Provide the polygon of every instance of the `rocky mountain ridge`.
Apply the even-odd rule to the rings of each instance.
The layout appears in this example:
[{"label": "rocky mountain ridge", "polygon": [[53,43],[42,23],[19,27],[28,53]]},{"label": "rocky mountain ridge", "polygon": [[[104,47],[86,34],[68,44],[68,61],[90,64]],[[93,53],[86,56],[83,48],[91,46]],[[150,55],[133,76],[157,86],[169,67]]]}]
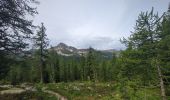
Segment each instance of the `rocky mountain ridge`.
[{"label": "rocky mountain ridge", "polygon": [[[66,56],[70,56],[77,55],[82,56],[87,54],[88,53],[88,49],[78,49],[72,46],[69,46],[64,43],[59,43],[58,45],[53,47],[53,48],[59,55]],[[107,50],[95,50],[100,52],[112,54],[113,52],[117,52],[117,50],[111,49]]]}]

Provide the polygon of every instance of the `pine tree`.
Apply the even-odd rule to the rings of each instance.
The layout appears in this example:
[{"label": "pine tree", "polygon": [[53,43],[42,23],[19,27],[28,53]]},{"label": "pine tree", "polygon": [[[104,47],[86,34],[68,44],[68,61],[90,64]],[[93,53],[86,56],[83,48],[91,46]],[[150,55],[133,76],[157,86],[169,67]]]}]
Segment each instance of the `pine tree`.
[{"label": "pine tree", "polygon": [[27,39],[30,39],[32,34],[35,27],[32,23],[32,21],[27,19],[26,15],[27,16],[33,16],[37,14],[36,8],[32,7],[31,4],[37,2],[34,0],[1,0],[0,3],[0,69],[1,77],[5,77],[10,69],[9,66],[12,66],[13,62],[15,65],[14,59],[10,56],[12,56],[15,54],[21,53],[23,50],[24,49],[27,47],[28,43],[26,43]]},{"label": "pine tree", "polygon": [[49,52],[48,61],[48,70],[50,78],[50,81],[54,83],[59,81],[59,60],[57,52],[54,50],[54,47],[51,47]]},{"label": "pine tree", "polygon": [[40,75],[41,73],[40,77],[40,81],[42,84],[45,80],[45,76],[47,75],[45,72],[46,61],[47,53],[47,48],[49,44],[47,36],[45,33],[46,30],[43,24],[43,22],[40,28],[39,26],[39,29],[35,37],[35,45],[38,49],[39,51],[40,65]]},{"label": "pine tree", "polygon": [[[156,76],[154,76],[154,73],[158,72],[159,80],[160,83],[162,96],[164,100],[165,100],[165,90],[162,77],[162,73],[160,67],[160,60],[158,56],[158,51],[157,46],[160,40],[158,27],[160,23],[162,17],[159,17],[158,14],[154,14],[152,8],[151,12],[145,12],[147,13],[142,12],[139,16],[137,21],[134,33],[126,40],[126,39],[122,42],[126,44],[128,48],[127,49],[123,54],[124,58],[123,57],[124,66],[129,66],[131,68],[128,68],[124,71],[129,73],[133,76],[138,76],[139,74],[141,78],[145,85],[145,86],[153,80],[156,79]],[[129,64],[131,65],[126,65]],[[127,67],[123,67],[125,68]],[[143,73],[140,73],[141,72]]]},{"label": "pine tree", "polygon": [[[158,55],[160,63],[161,66],[159,70],[161,70],[163,75],[159,76],[162,77],[162,82],[163,86],[164,84],[166,85],[170,85],[170,67],[169,69],[170,63],[169,64],[170,58],[170,43],[169,45],[170,37],[170,33],[169,35],[170,31],[170,3],[169,6],[168,11],[164,14],[162,22],[159,27],[158,30],[159,28],[159,34],[160,42],[158,44]],[[164,98],[164,100],[166,99],[164,94],[166,93],[163,93],[162,95]],[[167,87],[166,89],[168,89]]]},{"label": "pine tree", "polygon": [[86,75],[88,80],[95,80],[95,57],[94,52],[95,52],[93,48],[90,47],[86,58]]},{"label": "pine tree", "polygon": [[35,26],[33,25],[31,20],[27,20],[26,17],[28,15],[33,15],[37,14],[36,8],[32,8],[30,5],[31,3],[29,2],[35,3],[35,0],[1,0],[0,3],[0,39],[0,49],[1,51],[5,51],[15,53],[19,51],[20,49],[25,48],[26,45],[25,40],[26,38],[30,38],[30,35],[34,33],[33,32],[32,30]]}]

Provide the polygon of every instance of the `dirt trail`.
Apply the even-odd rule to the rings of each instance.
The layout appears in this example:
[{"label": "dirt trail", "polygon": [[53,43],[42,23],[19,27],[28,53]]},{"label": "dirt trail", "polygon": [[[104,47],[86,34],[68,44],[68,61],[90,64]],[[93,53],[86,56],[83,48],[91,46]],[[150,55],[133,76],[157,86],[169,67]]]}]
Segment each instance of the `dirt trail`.
[{"label": "dirt trail", "polygon": [[69,100],[67,98],[63,96],[58,93],[48,90],[47,91],[45,87],[41,89],[43,90],[42,91],[49,94],[54,95],[60,100]]},{"label": "dirt trail", "polygon": [[[36,91],[34,87],[26,86],[25,85],[23,90],[23,88],[18,88],[11,86],[7,86],[3,85],[5,86],[0,86],[1,88],[5,88],[3,87],[7,88],[8,88],[8,89],[0,91],[0,94],[3,94],[1,95],[6,94],[20,94],[27,91],[28,90],[32,91]],[[59,100],[69,100],[67,98],[61,95],[60,94],[46,89],[46,87],[43,87],[42,90],[45,94],[46,93],[56,96]]]}]

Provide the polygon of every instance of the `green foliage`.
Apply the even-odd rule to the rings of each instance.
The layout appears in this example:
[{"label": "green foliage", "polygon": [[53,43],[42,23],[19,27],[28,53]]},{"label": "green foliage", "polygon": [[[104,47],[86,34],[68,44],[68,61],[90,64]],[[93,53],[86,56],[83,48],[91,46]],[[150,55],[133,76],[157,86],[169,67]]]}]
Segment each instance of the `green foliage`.
[{"label": "green foliage", "polygon": [[109,83],[98,83],[94,84],[93,82],[87,82],[83,81],[85,82],[79,82],[65,83],[49,84],[45,85],[48,87],[47,89],[54,91],[61,94],[62,95],[66,96],[68,99],[73,100],[78,100],[82,99],[80,100],[95,99],[100,99],[105,100],[107,98],[113,98],[114,94],[113,92],[114,92],[113,88],[111,87],[114,87],[113,84]]},{"label": "green foliage", "polygon": [[1,48],[0,52],[4,52],[7,54],[16,53],[20,53],[20,51],[26,47],[28,43],[27,44],[25,40],[29,39],[33,33],[33,29],[36,27],[33,25],[31,20],[26,19],[27,17],[25,16],[32,16],[37,14],[36,8],[34,8],[30,5],[36,3],[36,0],[26,0],[28,1],[22,0],[4,0],[0,2],[0,16],[1,14],[0,21],[0,48]]},{"label": "green foliage", "polygon": [[138,85],[139,86],[147,86],[160,84],[162,97],[165,98],[164,83],[166,79],[164,75],[166,76],[169,74],[163,75],[162,76],[162,69],[167,70],[166,64],[168,64],[169,58],[169,45],[168,41],[170,40],[169,35],[170,30],[169,26],[170,26],[169,20],[170,22],[169,12],[166,14],[164,14],[160,17],[156,14],[153,13],[153,9],[148,13],[147,11],[146,13],[142,12],[139,16],[137,21],[136,22],[136,26],[134,31],[132,35],[127,39],[124,38],[122,41],[127,47],[127,49],[126,50],[122,52],[121,57],[122,60],[121,71],[118,76],[122,78],[120,80],[121,82],[123,77],[124,78],[129,81],[134,81],[134,82],[139,79],[142,84]]},{"label": "green foliage", "polygon": [[86,58],[86,71],[87,79],[90,80],[95,80],[96,76],[95,77],[96,72],[96,68],[95,63],[96,63],[95,59],[96,61],[94,49],[90,47]]},{"label": "green foliage", "polygon": [[155,76],[156,72],[157,74],[156,67],[152,65],[153,61],[157,56],[157,50],[156,48],[159,41],[159,35],[157,31],[158,30],[158,26],[160,23],[160,19],[158,15],[153,13],[153,9],[149,12],[145,12],[147,13],[142,12],[139,16],[137,22],[136,20],[136,24],[135,29],[133,33],[128,39],[125,39],[121,42],[125,44],[126,44],[127,48],[126,50],[122,52],[121,56],[122,60],[122,64],[121,71],[123,76],[126,76],[126,74],[129,80],[131,80],[140,77],[144,85],[148,85],[153,81],[151,80],[157,79],[157,76]]},{"label": "green foliage", "polygon": [[123,84],[112,82],[101,82],[97,83],[86,81],[83,81],[79,82],[72,82],[66,83],[44,84],[40,86],[43,87],[47,87],[47,90],[50,90],[60,94],[61,95],[66,97],[70,100],[90,100],[88,99],[97,100],[106,100],[110,99],[117,100],[144,100],[142,99],[151,100],[160,100],[161,98],[159,91],[159,88],[155,87],[144,87],[146,88],[138,87],[134,81],[123,82],[125,83]]},{"label": "green foliage", "polygon": [[35,44],[35,46],[38,50],[39,63],[40,71],[40,81],[41,83],[45,82],[49,82],[49,76],[46,70],[46,66],[47,54],[47,48],[49,44],[49,43],[46,33],[45,34],[46,29],[43,24],[43,22],[41,26],[42,27],[38,27],[39,29],[37,32],[36,36],[34,38],[35,42],[34,46]]}]

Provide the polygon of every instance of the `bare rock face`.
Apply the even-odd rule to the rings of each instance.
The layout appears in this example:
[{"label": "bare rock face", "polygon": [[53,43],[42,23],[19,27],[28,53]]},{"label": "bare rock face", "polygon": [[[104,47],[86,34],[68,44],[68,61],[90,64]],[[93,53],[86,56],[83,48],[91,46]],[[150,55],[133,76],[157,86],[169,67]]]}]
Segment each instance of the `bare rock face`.
[{"label": "bare rock face", "polygon": [[[78,49],[74,47],[70,46],[67,45],[63,43],[60,43],[56,46],[49,49],[52,50],[52,49],[58,53],[59,55],[66,56],[76,56],[74,55],[81,56],[86,56],[89,50],[90,49]],[[113,52],[118,53],[119,51],[112,49],[108,49],[110,50],[94,50],[100,52],[103,54],[105,55],[103,56],[107,56],[110,55],[108,56],[112,55]]]},{"label": "bare rock face", "polygon": [[83,56],[81,55],[86,54],[88,50],[86,49],[78,49],[74,47],[70,46],[67,45],[63,43],[60,43],[56,46],[52,48],[60,55],[66,56],[70,56],[76,55]]}]

